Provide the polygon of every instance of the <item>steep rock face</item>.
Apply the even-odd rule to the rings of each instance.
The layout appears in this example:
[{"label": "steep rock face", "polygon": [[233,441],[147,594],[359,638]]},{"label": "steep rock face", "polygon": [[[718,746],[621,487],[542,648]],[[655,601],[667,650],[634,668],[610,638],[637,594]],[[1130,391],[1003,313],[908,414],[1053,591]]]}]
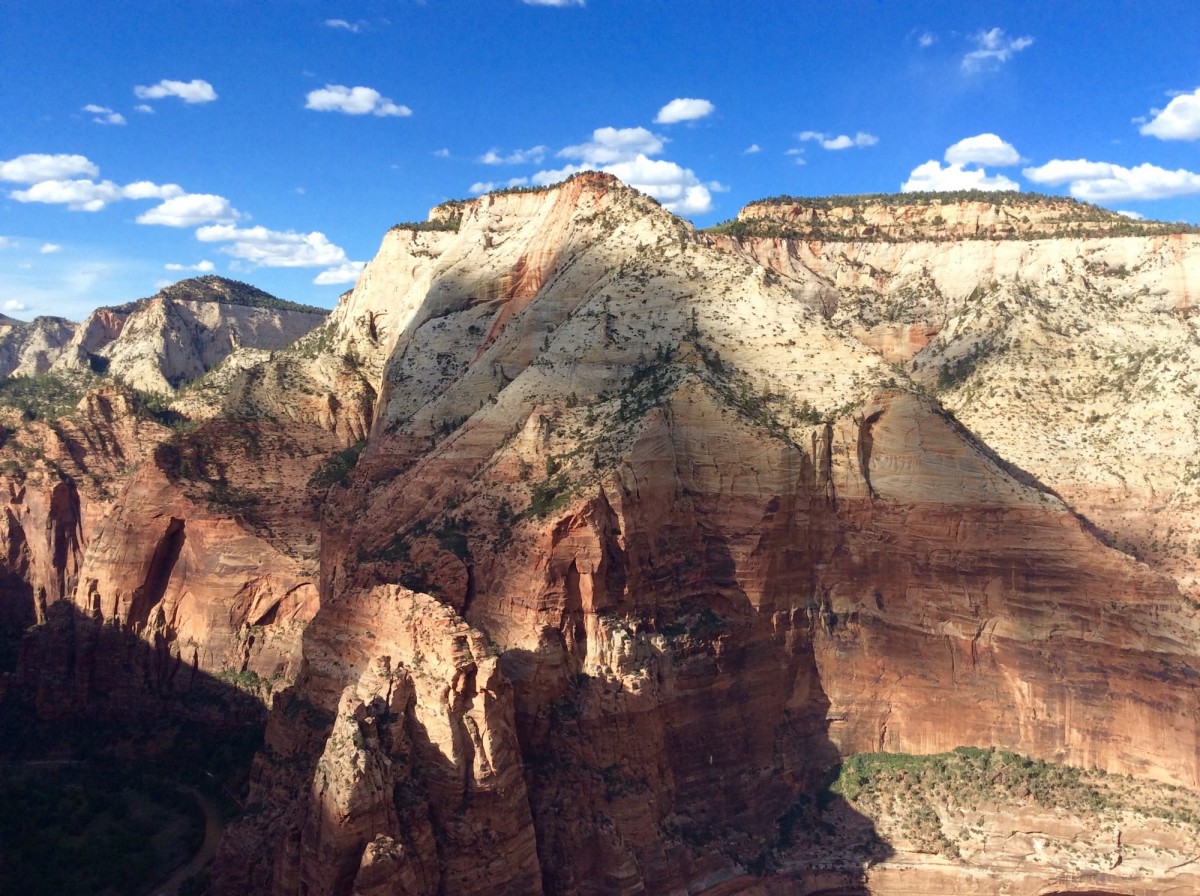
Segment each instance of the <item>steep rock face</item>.
[{"label": "steep rock face", "polygon": [[0,376],[31,376],[47,372],[73,336],[75,327],[72,323],[62,318],[52,317],[39,317],[27,323],[0,315]]},{"label": "steep rock face", "polygon": [[[479,824],[505,806],[494,874],[514,891],[535,891],[521,806],[528,804],[545,893],[774,892],[814,867],[813,854],[789,850],[784,826],[840,754],[885,749],[921,752],[972,742],[1197,785],[1195,613],[1171,583],[1099,543],[1063,502],[990,452],[935,404],[905,389],[905,374],[826,320],[826,310],[773,271],[721,250],[610,177],[585,175],[545,192],[488,196],[464,206],[458,232],[393,234],[336,317],[335,338],[351,340],[375,323],[380,353],[388,346],[370,439],[347,485],[331,491],[322,528],[321,608],[305,634],[304,671],[273,712],[254,792],[265,812],[238,825],[219,862],[222,892],[376,892],[392,874],[403,892],[494,892],[468,869],[480,860]],[[454,788],[466,788],[457,816],[447,815],[447,764],[454,711],[421,711],[419,671],[431,652],[394,620],[415,609],[456,626],[470,649],[435,665],[442,695],[482,693],[513,712],[467,714],[490,762],[484,778],[453,758]],[[850,893],[867,886],[860,865],[835,883]],[[501,653],[496,669],[475,646],[491,641]],[[411,680],[416,710],[400,713]],[[484,799],[486,779],[507,801]],[[419,748],[421,726],[438,750]]]},{"label": "steep rock face", "polygon": [[[16,643],[25,627],[46,622],[56,602],[70,606],[78,620],[93,620],[121,634],[103,641],[122,655],[138,648],[124,643],[128,635],[152,647],[162,662],[225,678],[262,698],[291,681],[299,668],[299,636],[317,608],[317,503],[321,489],[307,486],[316,469],[341,447],[340,440],[320,430],[298,430],[267,421],[213,421],[193,431],[175,432],[151,420],[126,388],[106,387],[85,395],[75,412],[51,422],[15,420],[0,453],[4,487],[9,498],[0,537],[4,572],[0,584],[0,617],[9,646]],[[98,676],[108,682],[103,690],[119,703],[123,687],[134,696],[144,687],[142,677],[132,672],[121,681],[120,670],[134,667],[76,647],[83,637],[67,613],[38,633],[21,675],[23,696],[34,699],[42,718],[67,718],[93,709],[80,704],[92,690],[57,686],[63,668],[82,683]]]},{"label": "steep rock face", "polygon": [[0,448],[0,476],[7,499],[0,540],[5,585],[0,590],[0,604],[6,617],[24,620],[24,626],[45,621],[47,608],[59,600],[70,599],[77,584],[84,547],[129,470],[148,457],[156,442],[166,436],[166,428],[138,418],[126,392],[109,388],[87,394],[80,403],[75,414],[52,423],[21,421],[14,413],[6,423],[4,444]]},{"label": "steep rock face", "polygon": [[778,271],[797,297],[821,311],[835,325],[869,345],[930,390],[991,447],[1051,487],[1100,528],[1109,542],[1170,573],[1193,598],[1200,581],[1197,478],[1193,459],[1200,444],[1193,392],[1198,388],[1195,303],[1200,292],[1200,236],[1181,234],[1141,237],[945,242],[808,242],[766,237],[723,243]]},{"label": "steep rock face", "polygon": [[171,393],[182,383],[200,377],[238,348],[281,349],[323,322],[325,315],[321,310],[284,302],[246,285],[211,275],[175,284],[150,299],[111,309],[100,309],[81,325],[69,346],[54,364],[55,369],[81,368],[114,374],[135,387],[150,392]]},{"label": "steep rock face", "polygon": [[[269,770],[270,797],[265,820],[224,843],[225,863],[238,869],[225,886],[247,892],[368,893],[374,888],[413,895],[446,892],[541,892],[538,858],[515,732],[511,691],[485,638],[438,601],[395,585],[362,591],[320,615],[307,632],[304,667],[296,687],[278,705],[267,746],[281,764]],[[282,831],[287,838],[272,867],[262,862],[263,837]]]}]

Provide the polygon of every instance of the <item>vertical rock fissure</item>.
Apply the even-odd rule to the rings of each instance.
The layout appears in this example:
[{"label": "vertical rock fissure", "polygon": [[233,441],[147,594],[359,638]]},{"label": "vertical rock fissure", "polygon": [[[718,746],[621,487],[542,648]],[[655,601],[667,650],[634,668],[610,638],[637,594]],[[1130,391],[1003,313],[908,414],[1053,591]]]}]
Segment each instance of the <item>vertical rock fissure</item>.
[{"label": "vertical rock fissure", "polygon": [[151,611],[164,597],[172,574],[181,552],[185,539],[184,520],[172,517],[163,536],[159,542],[149,565],[144,583],[134,591],[126,623],[132,628],[139,629],[145,627]]}]

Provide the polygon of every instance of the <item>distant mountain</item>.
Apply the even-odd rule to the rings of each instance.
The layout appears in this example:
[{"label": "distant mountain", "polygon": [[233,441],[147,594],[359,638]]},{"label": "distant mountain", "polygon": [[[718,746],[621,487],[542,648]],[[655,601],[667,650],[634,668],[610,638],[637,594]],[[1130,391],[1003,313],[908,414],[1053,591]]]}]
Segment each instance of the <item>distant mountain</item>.
[{"label": "distant mountain", "polygon": [[29,376],[45,373],[59,356],[74,334],[75,324],[63,318],[42,316],[28,323],[0,314],[0,376],[16,375]]}]

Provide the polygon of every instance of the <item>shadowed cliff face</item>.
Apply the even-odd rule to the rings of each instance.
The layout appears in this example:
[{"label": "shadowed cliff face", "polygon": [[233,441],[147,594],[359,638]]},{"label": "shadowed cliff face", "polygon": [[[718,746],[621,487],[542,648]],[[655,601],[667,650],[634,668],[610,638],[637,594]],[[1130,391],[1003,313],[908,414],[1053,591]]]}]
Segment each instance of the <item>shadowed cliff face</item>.
[{"label": "shadowed cliff face", "polygon": [[906,892],[895,876],[863,872],[863,860],[886,858],[866,818],[846,821],[859,839],[823,844],[810,806],[839,755],[878,750],[929,752],[968,742],[1196,785],[1195,613],[1171,583],[1097,541],[1062,501],[1001,461],[864,343],[840,331],[768,270],[722,251],[611,178],[589,175],[542,193],[489,196],[467,205],[458,232],[393,233],[333,318],[332,345],[356,347],[379,398],[370,437],[353,473],[327,496],[321,535],[321,607],[304,634],[304,659],[295,686],[277,701],[255,776],[263,810],[226,841],[219,867],[224,892],[401,893]]},{"label": "shadowed cliff face", "polygon": [[126,390],[105,386],[85,396],[74,413],[52,421],[17,422],[0,450],[1,478],[8,499],[0,530],[4,575],[0,580],[0,612],[7,646],[4,665],[11,670],[22,629],[45,620],[50,607],[63,602],[153,643],[162,640],[174,655],[208,673],[234,675],[258,682],[263,698],[292,679],[298,667],[300,633],[317,608],[318,511],[307,480],[343,443],[333,433],[265,420],[214,420],[190,431],[172,431],[150,419]]}]

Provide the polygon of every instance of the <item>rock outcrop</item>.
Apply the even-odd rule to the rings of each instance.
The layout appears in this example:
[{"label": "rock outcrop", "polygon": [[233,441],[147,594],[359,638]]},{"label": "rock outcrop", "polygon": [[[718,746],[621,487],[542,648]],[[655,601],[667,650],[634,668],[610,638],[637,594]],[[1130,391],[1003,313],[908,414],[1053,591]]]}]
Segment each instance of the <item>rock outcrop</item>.
[{"label": "rock outcrop", "polygon": [[[843,307],[867,298],[868,265],[847,265],[783,239],[724,243],[692,230],[613,178],[587,173],[549,190],[493,194],[454,208],[446,229],[393,231],[321,336],[340,353],[353,348],[363,382],[378,394],[365,447],[353,470],[329,492],[322,522],[320,608],[305,632],[300,674],[273,710],[251,797],[264,806],[227,837],[216,875],[222,892],[319,893],[757,893],[820,889],[819,853],[784,837],[839,756],[882,750],[926,754],[969,743],[1197,787],[1197,612],[1174,582],[1103,543],[1067,502],[973,435],[891,361],[945,333],[943,321],[917,319],[885,358]],[[848,861],[826,885],[846,891],[905,892],[888,877]],[[966,254],[1001,250],[983,240],[937,247],[965,257],[941,276],[979,283]],[[843,253],[905,252],[903,244],[847,245]],[[775,249],[797,264],[772,263]]]}]

